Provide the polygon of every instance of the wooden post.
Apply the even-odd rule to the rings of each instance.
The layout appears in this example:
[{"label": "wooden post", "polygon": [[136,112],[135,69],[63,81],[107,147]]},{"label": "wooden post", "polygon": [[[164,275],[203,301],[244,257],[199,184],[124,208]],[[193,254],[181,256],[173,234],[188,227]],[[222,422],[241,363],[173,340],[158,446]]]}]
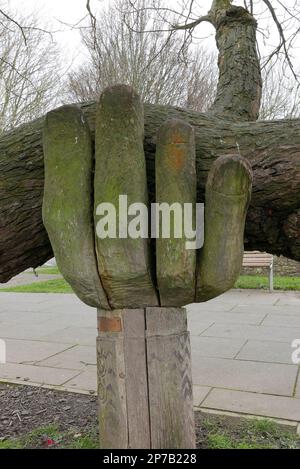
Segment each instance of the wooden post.
[{"label": "wooden post", "polygon": [[100,447],[106,449],[144,448],[148,449],[195,448],[195,442],[190,345],[185,308],[161,308],[155,307],[142,309],[98,310],[98,323],[99,335],[97,341]]}]

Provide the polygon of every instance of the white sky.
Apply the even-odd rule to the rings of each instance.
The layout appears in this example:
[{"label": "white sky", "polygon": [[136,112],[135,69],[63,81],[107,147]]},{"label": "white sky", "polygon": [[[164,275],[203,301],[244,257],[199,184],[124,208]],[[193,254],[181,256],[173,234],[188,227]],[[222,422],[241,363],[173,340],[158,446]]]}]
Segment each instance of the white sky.
[{"label": "white sky", "polygon": [[[80,36],[78,30],[72,30],[67,26],[60,23],[61,22],[71,24],[75,24],[87,14],[86,7],[86,0],[6,0],[6,2],[2,1],[2,4],[7,3],[12,10],[25,14],[37,11],[43,25],[47,29],[57,31],[55,38],[64,50],[68,59],[77,58],[80,53]],[[93,7],[93,0],[91,0],[91,4]],[[95,2],[99,5],[99,0]],[[109,0],[104,0],[105,4]]]},{"label": "white sky", "polygon": [[[35,10],[39,11],[39,15],[44,26],[50,29],[51,27],[55,30],[59,29],[64,31],[56,33],[56,40],[65,51],[67,62],[72,61],[76,62],[82,60],[82,50],[80,44],[80,39],[79,32],[61,24],[57,20],[70,24],[74,24],[86,15],[86,0],[0,0],[0,4],[4,9],[6,4],[12,9],[24,14],[29,13]],[[278,37],[276,29],[272,22],[265,20],[266,16],[264,13],[259,20],[259,26],[266,32],[271,24],[270,37],[267,44],[277,45]],[[196,29],[199,37],[205,37],[211,34],[213,36],[205,43],[214,47],[213,28],[205,23]],[[102,5],[107,5],[110,0],[91,0],[91,6],[93,11],[99,10]],[[197,3],[203,6],[201,13],[206,13],[211,4],[211,0],[204,0]],[[177,0],[166,0],[167,5],[171,7],[175,7]],[[284,6],[292,6],[295,0],[284,0]],[[233,3],[243,5],[243,0],[238,0]],[[296,60],[300,63],[300,55]],[[300,34],[298,44],[300,49]],[[259,37],[260,42],[262,37]]]}]

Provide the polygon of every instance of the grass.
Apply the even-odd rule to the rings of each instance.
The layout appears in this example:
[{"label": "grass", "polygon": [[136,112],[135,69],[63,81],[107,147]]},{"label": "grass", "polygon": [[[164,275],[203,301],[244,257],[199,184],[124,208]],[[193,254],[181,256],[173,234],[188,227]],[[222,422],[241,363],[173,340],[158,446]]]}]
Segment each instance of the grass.
[{"label": "grass", "polygon": [[[54,267],[40,267],[34,270],[39,275],[45,275],[43,274],[50,275],[60,275],[60,272],[56,266],[52,266]],[[26,271],[27,274],[29,274],[33,275],[34,273],[33,269],[29,271]]]},{"label": "grass", "polygon": [[[198,426],[198,445],[200,448],[213,449],[300,449],[300,439],[295,432],[288,428],[283,427],[272,421],[265,419],[256,419],[234,418],[211,415],[207,415],[202,417]],[[96,430],[85,433],[76,433],[76,431],[60,431],[57,425],[55,424],[39,428],[23,436],[16,439],[10,439],[0,442],[0,449],[58,448],[65,449],[98,449],[98,436]]]},{"label": "grass", "polygon": [[242,419],[214,416],[207,416],[201,423],[203,439],[200,443],[202,448],[213,449],[300,449],[300,439],[294,431],[279,425],[273,421],[266,419]]},{"label": "grass", "polygon": [[11,287],[5,288],[0,288],[0,292],[6,292],[29,293],[73,293],[73,291],[69,284],[63,279],[55,279],[52,280],[37,282],[30,284]]},{"label": "grass", "polygon": [[[32,293],[72,293],[73,291],[69,284],[62,278],[60,279],[56,279],[45,281],[36,282],[31,284],[4,288],[0,288],[0,292],[9,292]],[[263,289],[268,290],[269,286],[267,277],[253,276],[240,276],[235,285],[235,288],[244,289]],[[274,287],[276,290],[291,291],[300,291],[300,277],[274,277]],[[47,270],[51,269],[53,273],[60,274],[56,267],[54,268],[46,268]]]},{"label": "grass", "polygon": [[43,448],[47,449],[49,448],[72,449],[98,449],[98,437],[96,432],[92,433],[82,434],[70,431],[68,432],[61,432],[56,424],[38,428],[20,438],[0,441],[0,449],[30,449]]},{"label": "grass", "polygon": [[[262,289],[269,290],[269,281],[268,277],[256,276],[244,275],[240,276],[235,285],[235,288],[244,289]],[[300,291],[300,277],[285,277],[276,276],[274,279],[274,290],[295,291]]]},{"label": "grass", "polygon": [[[235,285],[235,288],[240,289],[260,289],[269,290],[269,278],[265,276],[253,275],[244,275],[239,277]],[[56,284],[54,280],[47,282],[41,282],[42,291],[34,284],[26,286],[30,289],[28,290],[19,289],[20,287],[2,291],[39,292],[60,293],[70,293],[72,291],[66,282],[60,282]],[[290,277],[274,276],[274,290],[293,291],[300,291],[300,277]],[[35,270],[38,275],[60,275],[60,272],[57,266],[51,267],[40,267]],[[33,275],[34,274],[33,270],[25,272],[28,274]]]}]

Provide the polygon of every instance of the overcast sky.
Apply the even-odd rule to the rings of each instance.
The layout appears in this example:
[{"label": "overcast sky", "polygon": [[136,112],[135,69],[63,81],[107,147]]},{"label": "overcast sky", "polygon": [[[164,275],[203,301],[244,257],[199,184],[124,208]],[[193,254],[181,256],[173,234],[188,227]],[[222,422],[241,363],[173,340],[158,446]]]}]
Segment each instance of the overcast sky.
[{"label": "overcast sky", "polygon": [[[38,12],[38,16],[40,17],[43,24],[47,28],[61,31],[56,34],[56,39],[65,50],[68,58],[77,57],[80,50],[80,40],[79,31],[72,31],[69,27],[62,25],[59,21],[70,24],[75,24],[86,15],[86,0],[7,0],[7,2],[12,9],[21,13],[30,13],[34,11]],[[91,0],[91,4],[93,5],[93,0]],[[110,0],[104,0],[104,3]]]}]

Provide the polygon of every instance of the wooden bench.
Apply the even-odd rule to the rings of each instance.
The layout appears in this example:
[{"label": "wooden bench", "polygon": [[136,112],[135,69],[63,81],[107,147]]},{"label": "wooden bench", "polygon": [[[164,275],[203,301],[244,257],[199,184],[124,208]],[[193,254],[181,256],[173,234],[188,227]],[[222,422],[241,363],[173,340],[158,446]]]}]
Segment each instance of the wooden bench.
[{"label": "wooden bench", "polygon": [[243,267],[251,267],[255,268],[262,267],[268,267],[269,269],[269,288],[270,292],[273,292],[273,256],[269,254],[264,252],[254,251],[246,251],[244,252],[243,263]]}]

